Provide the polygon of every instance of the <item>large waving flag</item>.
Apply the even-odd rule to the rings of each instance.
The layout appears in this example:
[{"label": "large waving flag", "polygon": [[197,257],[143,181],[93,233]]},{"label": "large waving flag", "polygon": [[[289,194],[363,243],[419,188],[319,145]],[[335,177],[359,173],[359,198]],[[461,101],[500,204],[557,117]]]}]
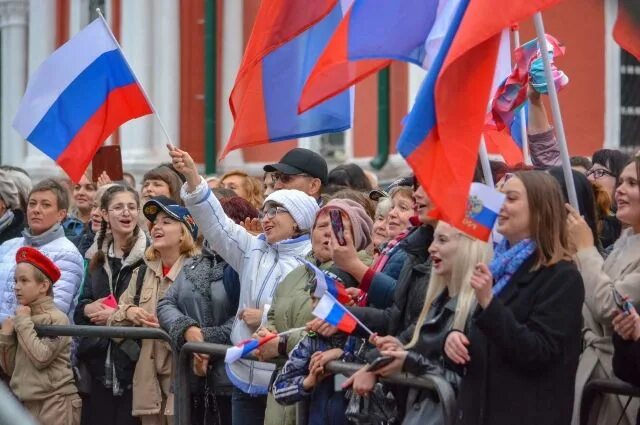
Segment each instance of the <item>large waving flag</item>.
[{"label": "large waving flag", "polygon": [[476,164],[480,138],[483,128],[495,70],[502,30],[544,8],[555,4],[560,0],[461,0],[439,52],[421,87],[398,144],[398,150],[407,160],[436,207],[436,214],[450,222],[464,219],[469,190]]},{"label": "large waving flag", "polygon": [[30,79],[13,125],[20,135],[56,162],[74,182],[78,182],[95,154],[106,138],[122,124],[132,119],[152,113],[152,109],[146,99],[145,95],[103,19],[99,17],[57,50],[38,68]]},{"label": "large waving flag", "polygon": [[618,5],[618,14],[613,31],[613,36],[615,40],[622,48],[630,53],[640,61],[640,6],[638,6],[637,0],[619,0]]},{"label": "large waving flag", "polygon": [[304,84],[323,49],[343,17],[343,4],[335,0],[274,0],[262,2],[229,101],[234,120],[234,128],[222,156],[235,149],[324,133],[343,131],[351,126],[351,104],[348,92],[308,112],[298,115],[298,103]]},{"label": "large waving flag", "polygon": [[455,3],[460,0],[398,0],[381,2],[368,0],[355,0],[320,57],[305,85],[300,101],[299,110],[306,111],[341,92],[371,74],[389,65],[392,59],[406,61],[425,67],[437,51],[439,44],[429,37],[434,27],[439,6],[444,14],[455,9],[446,3]]}]

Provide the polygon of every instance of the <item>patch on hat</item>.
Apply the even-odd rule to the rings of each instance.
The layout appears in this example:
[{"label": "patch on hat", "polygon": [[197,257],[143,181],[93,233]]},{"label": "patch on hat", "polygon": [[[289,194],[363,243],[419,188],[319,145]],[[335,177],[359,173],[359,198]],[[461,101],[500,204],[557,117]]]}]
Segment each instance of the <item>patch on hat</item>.
[{"label": "patch on hat", "polygon": [[153,203],[146,203],[148,204],[144,206],[143,212],[145,215],[154,216],[158,214],[159,209],[157,205]]}]

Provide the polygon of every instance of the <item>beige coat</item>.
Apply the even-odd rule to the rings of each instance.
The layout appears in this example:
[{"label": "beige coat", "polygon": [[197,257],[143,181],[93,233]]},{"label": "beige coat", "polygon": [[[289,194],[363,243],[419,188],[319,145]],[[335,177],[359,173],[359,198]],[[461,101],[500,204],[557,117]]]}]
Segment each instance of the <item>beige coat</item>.
[{"label": "beige coat", "polygon": [[21,401],[40,401],[56,396],[65,396],[77,393],[70,361],[71,343],[71,337],[38,337],[34,329],[34,325],[69,325],[69,321],[66,315],[55,307],[52,297],[46,296],[30,304],[32,316],[18,316],[14,317],[15,325],[15,332],[12,336],[0,335],[0,366],[11,378],[10,385],[12,390]]},{"label": "beige coat", "polygon": [[[173,395],[166,390],[170,387],[172,369],[172,358],[170,346],[165,341],[155,340],[143,340],[139,357],[133,377],[133,393],[132,412],[134,416],[159,415],[173,416]],[[181,256],[166,276],[162,277],[162,265],[160,260],[152,261],[146,261],[147,267],[141,290],[139,307],[155,315],[158,301],[162,298],[181,270],[185,257]],[[131,280],[127,289],[120,297],[118,310],[109,319],[108,324],[112,326],[135,326],[126,317],[126,313],[129,308],[134,306],[133,301],[135,296],[137,279],[139,268],[132,272]],[[162,411],[162,407],[166,402],[166,409]]]},{"label": "beige coat", "polygon": [[[621,295],[629,297],[632,302],[636,303],[640,302],[640,235],[634,235],[631,229],[626,229],[617,241],[611,254],[605,261],[594,247],[579,251],[576,256],[576,261],[585,285],[585,303],[583,307],[584,326],[583,333],[585,348],[579,363],[576,380],[576,394],[572,424],[577,425],[579,421],[579,408],[584,385],[590,378],[610,378],[614,376],[612,368],[613,347],[612,340],[613,329],[611,324],[613,312],[616,308],[612,293],[613,286]],[[598,424],[616,424],[628,397],[606,396],[598,414]],[[622,418],[621,425],[635,424],[635,416],[640,404],[637,399],[633,399],[626,411],[626,418]]]}]

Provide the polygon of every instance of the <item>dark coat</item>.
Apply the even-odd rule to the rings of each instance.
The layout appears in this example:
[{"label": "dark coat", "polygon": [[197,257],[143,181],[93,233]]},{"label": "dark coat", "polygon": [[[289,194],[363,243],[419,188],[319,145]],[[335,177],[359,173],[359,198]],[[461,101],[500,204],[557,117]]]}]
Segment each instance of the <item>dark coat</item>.
[{"label": "dark coat", "polygon": [[70,239],[78,249],[81,255],[84,257],[89,248],[93,245],[96,233],[91,229],[91,221],[90,223],[85,224],[85,228],[81,234]]},{"label": "dark coat", "polygon": [[[619,378],[636,386],[640,386],[640,341],[629,341],[623,340],[616,332],[613,336],[614,353],[612,362],[615,375]],[[640,425],[640,410],[638,410],[636,422],[636,425]],[[636,309],[639,307],[636,304]]]},{"label": "dark coat", "polygon": [[22,231],[25,229],[26,223],[25,213],[21,210],[13,210],[14,217],[10,225],[0,233],[0,244],[1,244],[10,239],[16,238],[22,236]]},{"label": "dark coat", "polygon": [[541,425],[568,425],[571,421],[574,393],[575,376],[581,348],[581,311],[584,298],[584,288],[581,276],[573,263],[563,261],[552,266],[530,271],[534,262],[533,255],[521,266],[501,293],[483,310],[479,306],[472,317],[468,333],[471,362],[465,368],[458,398],[458,411],[457,424],[464,425]]},{"label": "dark coat", "polygon": [[398,278],[393,294],[393,300],[391,305],[384,309],[380,309],[373,307],[349,307],[350,311],[373,331],[385,335],[397,335],[415,322],[422,308],[425,299],[427,286],[429,281],[431,266],[427,249],[433,239],[433,226],[421,226],[405,238],[400,244],[407,254],[406,260]]},{"label": "dark coat", "polygon": [[[223,259],[204,249],[201,255],[188,259],[173,283],[164,296],[158,303],[157,314],[161,326],[169,335],[177,347],[181,348],[185,342],[184,333],[190,326],[201,328],[205,342],[231,345],[230,334],[238,304],[230,301],[233,295],[229,295],[230,290],[223,280],[232,275],[223,273],[230,268]],[[224,359],[221,357],[212,362],[208,376],[213,383],[216,393],[222,394],[230,393],[232,388],[224,370]],[[205,389],[205,381],[192,375],[191,380],[192,391],[201,394]]]}]

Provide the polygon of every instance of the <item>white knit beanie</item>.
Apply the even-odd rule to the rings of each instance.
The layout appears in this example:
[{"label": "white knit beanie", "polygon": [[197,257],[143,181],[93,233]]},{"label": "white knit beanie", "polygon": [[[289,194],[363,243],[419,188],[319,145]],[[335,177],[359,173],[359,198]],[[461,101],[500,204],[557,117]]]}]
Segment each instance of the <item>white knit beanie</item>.
[{"label": "white knit beanie", "polygon": [[312,197],[301,191],[293,189],[281,189],[270,194],[265,200],[263,205],[269,202],[274,202],[279,204],[288,210],[302,232],[311,229],[315,220],[315,216],[319,209],[317,201]]}]

